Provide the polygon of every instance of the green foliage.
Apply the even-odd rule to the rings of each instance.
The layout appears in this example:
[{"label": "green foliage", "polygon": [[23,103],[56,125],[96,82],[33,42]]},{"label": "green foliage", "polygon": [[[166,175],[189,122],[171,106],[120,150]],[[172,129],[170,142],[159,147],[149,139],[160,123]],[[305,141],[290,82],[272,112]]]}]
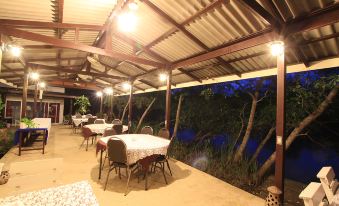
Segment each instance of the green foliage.
[{"label": "green foliage", "polygon": [[6,122],[0,120],[0,129],[4,128],[8,127],[7,126]]},{"label": "green foliage", "polygon": [[34,121],[28,118],[24,117],[25,118],[22,118],[20,122],[26,124],[28,128],[35,128],[36,126],[37,125],[33,122]]},{"label": "green foliage", "polygon": [[5,108],[5,101],[4,103],[1,97],[0,98],[0,113],[2,113],[4,108]]},{"label": "green foliage", "polygon": [[0,158],[10,150],[14,143],[14,132],[12,131],[8,131],[8,135],[7,133],[8,139],[1,139],[0,142]]},{"label": "green foliage", "polygon": [[76,99],[74,105],[75,107],[76,105],[77,109],[76,111],[80,113],[81,114],[86,114],[87,110],[88,112],[88,107],[91,106],[89,99],[83,95],[77,98]]}]

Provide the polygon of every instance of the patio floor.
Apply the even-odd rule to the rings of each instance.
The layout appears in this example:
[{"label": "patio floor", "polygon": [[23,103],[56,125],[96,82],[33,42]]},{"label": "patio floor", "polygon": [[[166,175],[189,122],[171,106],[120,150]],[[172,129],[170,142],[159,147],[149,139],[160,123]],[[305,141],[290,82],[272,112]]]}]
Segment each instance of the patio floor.
[{"label": "patio floor", "polygon": [[[72,129],[66,126],[53,126],[44,155],[39,151],[24,151],[21,156],[17,156],[18,150],[16,147],[11,149],[0,161],[5,163],[5,168],[11,168],[11,163],[18,162],[28,161],[27,164],[20,165],[21,172],[31,175],[21,178],[19,182],[17,178],[10,179],[8,183],[4,185],[0,185],[0,197],[3,197],[23,192],[72,183],[85,180],[89,182],[100,205],[153,205],[157,204],[166,205],[183,205],[187,206],[192,205],[222,205],[243,206],[264,205],[264,200],[249,193],[235,187],[207,174],[178,161],[174,160],[170,161],[173,177],[168,174],[167,178],[170,184],[166,185],[160,172],[150,176],[149,181],[149,187],[148,191],[144,191],[144,181],[138,183],[135,177],[131,182],[128,195],[124,196],[124,192],[126,180],[124,175],[121,181],[114,172],[111,173],[106,192],[102,189],[105,181],[107,168],[104,168],[103,175],[100,181],[98,179],[98,158],[95,154],[95,146],[91,145],[86,153],[85,147],[78,149],[83,139],[79,134],[73,134]],[[61,173],[47,171],[47,167],[55,167]],[[45,160],[40,165],[34,164],[34,160]]]}]

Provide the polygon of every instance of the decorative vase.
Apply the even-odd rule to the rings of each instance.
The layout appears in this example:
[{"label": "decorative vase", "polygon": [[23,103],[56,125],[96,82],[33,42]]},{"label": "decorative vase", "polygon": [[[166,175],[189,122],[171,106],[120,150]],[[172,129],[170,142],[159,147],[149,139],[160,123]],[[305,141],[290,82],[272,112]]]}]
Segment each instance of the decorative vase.
[{"label": "decorative vase", "polygon": [[28,127],[27,126],[25,123],[21,122],[20,123],[20,129],[24,129]]}]

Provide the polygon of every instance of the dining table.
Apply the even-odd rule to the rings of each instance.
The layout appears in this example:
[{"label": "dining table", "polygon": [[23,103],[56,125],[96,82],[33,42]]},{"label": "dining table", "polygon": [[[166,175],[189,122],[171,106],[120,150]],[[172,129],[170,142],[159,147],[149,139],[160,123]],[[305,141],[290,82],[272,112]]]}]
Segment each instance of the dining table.
[{"label": "dining table", "polygon": [[[90,124],[83,126],[90,129],[91,131],[92,132],[98,134],[104,134],[105,129],[110,128],[111,128],[115,125],[114,124],[110,124],[107,123],[103,124]],[[128,131],[128,127],[127,125],[123,125],[122,133],[123,131],[123,133]]]},{"label": "dining table", "polygon": [[121,135],[117,135],[104,137],[100,138],[97,142],[96,149],[96,155],[100,152],[99,175],[99,179],[101,178],[102,162],[103,153],[106,149],[108,140],[112,138],[119,138],[125,143],[127,152],[127,160],[128,164],[132,164],[143,159],[142,163],[148,167],[151,162],[159,155],[166,155],[170,142],[170,140],[162,138],[157,136],[145,134],[123,134]]}]

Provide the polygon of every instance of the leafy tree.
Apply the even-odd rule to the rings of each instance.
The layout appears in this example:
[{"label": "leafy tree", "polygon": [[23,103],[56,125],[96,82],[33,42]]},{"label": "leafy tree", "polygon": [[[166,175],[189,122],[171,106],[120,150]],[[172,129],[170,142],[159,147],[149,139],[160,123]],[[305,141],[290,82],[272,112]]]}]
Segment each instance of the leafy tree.
[{"label": "leafy tree", "polygon": [[77,107],[77,112],[81,113],[79,114],[84,114],[88,111],[88,107],[91,105],[89,99],[83,95],[75,99],[74,106]]}]

